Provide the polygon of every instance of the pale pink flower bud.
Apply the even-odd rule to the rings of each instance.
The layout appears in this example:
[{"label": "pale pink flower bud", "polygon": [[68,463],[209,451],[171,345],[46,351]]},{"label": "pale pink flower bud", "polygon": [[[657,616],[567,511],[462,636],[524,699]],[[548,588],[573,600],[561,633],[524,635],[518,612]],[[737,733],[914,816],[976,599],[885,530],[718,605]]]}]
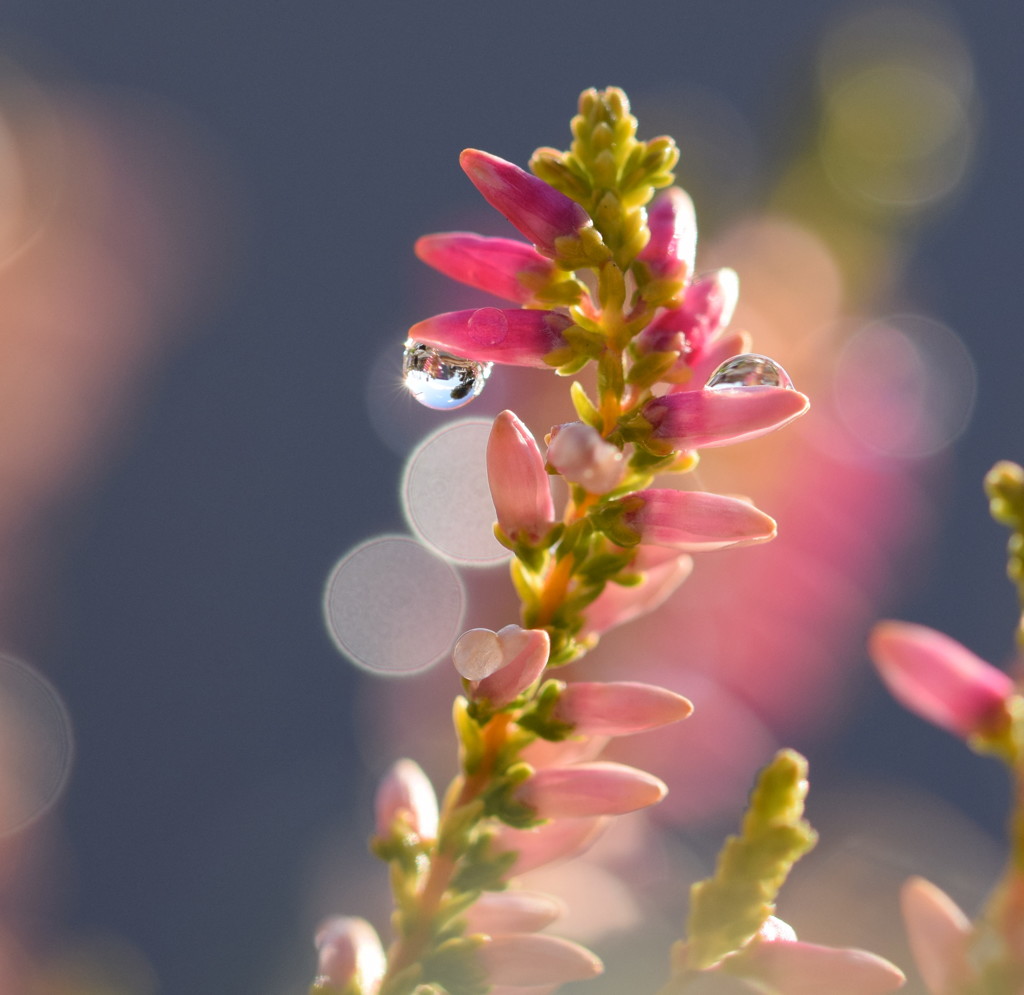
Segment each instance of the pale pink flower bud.
[{"label": "pale pink flower bud", "polygon": [[776,536],[776,522],[746,500],[707,492],[692,492],[669,489],[645,489],[623,498],[620,503],[624,510],[620,523],[636,534],[641,542],[667,546],[688,552],[702,552],[769,541]]},{"label": "pale pink flower bud", "polygon": [[[457,669],[470,681],[470,689],[473,699],[487,699],[494,707],[503,707],[536,682],[543,672],[550,654],[550,636],[545,630],[524,629],[512,623],[493,634],[484,629],[471,630],[463,635],[457,644],[453,655]],[[484,673],[495,661],[495,651],[498,655],[497,666],[478,680],[470,676],[475,672]]]},{"label": "pale pink flower bud", "polygon": [[412,759],[399,759],[390,769],[379,785],[375,800],[376,828],[379,837],[388,837],[394,832],[396,820],[400,820],[404,827],[422,839],[433,839],[437,837],[438,821],[438,804],[432,785],[423,770]]},{"label": "pale pink flower bud", "polygon": [[510,889],[498,892],[486,892],[466,911],[467,932],[493,935],[534,932],[542,929],[564,914],[565,906],[558,898],[542,892]]},{"label": "pale pink flower bud", "polygon": [[420,321],[408,330],[409,339],[466,359],[548,369],[545,357],[566,344],[562,333],[573,323],[571,318],[559,312],[536,309],[503,309],[487,307],[440,314]]},{"label": "pale pink flower bud", "polygon": [[318,951],[318,976],[340,990],[357,992],[361,995],[372,995],[378,988],[386,970],[386,957],[379,938],[373,927],[365,919],[354,917],[334,917],[324,922],[317,931],[315,945]]},{"label": "pale pink flower bud", "polygon": [[497,985],[491,987],[488,992],[488,995],[551,995],[562,987],[559,983],[554,985],[532,986],[525,986]]},{"label": "pale pink flower bud", "polygon": [[[684,553],[654,564],[643,570],[641,583],[633,586],[625,586],[609,582],[598,597],[586,608],[583,635],[599,635],[612,628],[647,614],[657,608],[666,601],[692,572],[693,559]],[[640,555],[644,554],[644,547],[640,547]]]},{"label": "pale pink flower bud", "polygon": [[680,188],[672,187],[659,194],[653,201],[648,211],[649,241],[637,257],[646,264],[654,278],[685,279],[693,270],[697,238],[697,227],[693,203],[688,194]]},{"label": "pale pink flower bud", "polygon": [[589,950],[570,941],[551,936],[527,934],[511,934],[491,938],[478,949],[489,980],[494,984],[521,987],[560,984],[596,977],[604,970],[601,961]]},{"label": "pale pink flower bud", "polygon": [[505,410],[496,417],[488,439],[486,457],[488,482],[499,525],[510,538],[536,541],[553,526],[554,511],[549,478],[537,443],[527,427],[513,412]]},{"label": "pale pink flower bud", "polygon": [[529,829],[518,829],[505,825],[500,826],[496,833],[495,847],[498,852],[516,852],[517,859],[510,874],[518,875],[563,859],[580,855],[588,849],[607,827],[607,819],[598,817],[557,819]]},{"label": "pale pink flower bud", "polygon": [[869,641],[870,653],[881,676],[892,694],[905,706],[936,725],[962,737],[985,732],[998,732],[1009,720],[1007,709],[1008,700],[1013,692],[1013,682],[1006,674],[982,660],[955,640],[933,629],[904,622],[886,621],[875,626]]},{"label": "pale pink flower bud", "polygon": [[968,958],[971,930],[970,921],[952,899],[933,884],[921,878],[911,878],[904,885],[901,892],[901,906],[909,943],[915,962],[929,992],[933,995],[948,995],[953,992],[966,990],[973,973]]},{"label": "pale pink flower bud", "polygon": [[541,818],[577,817],[624,814],[658,803],[667,793],[667,787],[661,780],[646,772],[623,764],[601,761],[538,770],[516,790],[516,798],[534,809]]},{"label": "pale pink flower bud", "polygon": [[684,719],[692,713],[693,705],[687,698],[661,687],[637,682],[575,682],[568,685],[562,693],[554,710],[554,718],[573,724],[575,732],[585,735],[621,736],[642,732]]},{"label": "pale pink flower bud", "polygon": [[448,232],[424,236],[417,240],[414,247],[416,254],[420,259],[451,278],[511,301],[523,304],[533,298],[535,287],[551,278],[555,269],[554,264],[531,246],[512,239],[488,237],[468,232]]},{"label": "pale pink flower bud", "polygon": [[591,494],[605,494],[619,485],[626,471],[626,464],[622,453],[619,448],[604,440],[596,429],[581,422],[574,422],[555,427],[551,434],[547,456],[548,461],[567,481],[580,485]]},{"label": "pale pink flower bud", "polygon": [[590,218],[581,206],[543,181],[510,162],[480,150],[465,149],[460,156],[460,165],[486,200],[505,217],[542,252],[551,257],[555,254],[556,238],[576,235],[579,231],[591,225]]},{"label": "pale pink flower bud", "polygon": [[604,735],[585,735],[578,732],[566,739],[557,741],[547,740],[539,737],[523,748],[520,754],[521,759],[535,768],[567,765],[596,759],[607,745],[611,737]]},{"label": "pale pink flower bud", "polygon": [[757,937],[739,952],[724,959],[719,966],[721,970],[764,986],[776,995],[881,995],[900,989],[906,980],[904,974],[887,960],[865,951],[851,948],[834,948],[800,942],[787,924],[770,917]]},{"label": "pale pink flower bud", "polygon": [[652,436],[671,443],[675,449],[697,449],[721,446],[759,437],[788,423],[808,410],[809,402],[806,396],[790,388],[763,386],[746,386],[677,392],[653,399],[644,406],[643,415],[652,426]]}]

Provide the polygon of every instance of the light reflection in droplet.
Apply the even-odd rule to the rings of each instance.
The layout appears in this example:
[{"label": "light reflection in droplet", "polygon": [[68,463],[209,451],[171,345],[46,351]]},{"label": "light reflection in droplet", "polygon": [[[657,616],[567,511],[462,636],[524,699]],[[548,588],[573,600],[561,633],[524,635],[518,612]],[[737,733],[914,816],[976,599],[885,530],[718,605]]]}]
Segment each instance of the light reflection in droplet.
[{"label": "light reflection in droplet", "polygon": [[70,719],[61,698],[51,684],[36,670],[11,658],[0,656],[0,836],[6,836],[34,822],[54,804],[67,783],[73,756],[73,741]]},{"label": "light reflection in droplet", "polygon": [[952,330],[924,316],[907,314],[872,322],[851,337],[840,355],[836,366],[835,397],[838,415],[848,430],[870,448],[897,457],[923,457],[935,453],[952,443],[966,429],[973,407],[976,388],[976,370],[967,349]]},{"label": "light reflection in droplet", "polygon": [[731,358],[722,363],[708,378],[706,385],[708,389],[718,389],[740,387],[755,387],[768,386],[794,389],[792,380],[782,366],[766,356],[752,353],[746,353]]},{"label": "light reflection in droplet", "polygon": [[[409,339],[405,344],[402,365],[403,382],[413,397],[423,405],[433,410],[444,411],[453,410],[466,405],[482,392],[494,364],[455,356],[428,345]],[[483,309],[491,312],[497,309]]]},{"label": "light reflection in droplet", "polygon": [[494,539],[493,528],[495,513],[488,487],[486,473],[486,446],[492,422],[480,419],[467,419],[448,425],[431,434],[410,454],[403,476],[401,489],[403,509],[408,525],[418,537],[440,555],[460,564],[486,566],[504,561],[510,553]]},{"label": "light reflection in droplet", "polygon": [[362,669],[378,674],[399,676],[425,670],[447,656],[462,626],[465,601],[464,585],[455,570],[413,539],[403,536],[381,536],[362,543],[344,556],[332,570],[325,589],[323,605],[326,626],[338,649]]}]

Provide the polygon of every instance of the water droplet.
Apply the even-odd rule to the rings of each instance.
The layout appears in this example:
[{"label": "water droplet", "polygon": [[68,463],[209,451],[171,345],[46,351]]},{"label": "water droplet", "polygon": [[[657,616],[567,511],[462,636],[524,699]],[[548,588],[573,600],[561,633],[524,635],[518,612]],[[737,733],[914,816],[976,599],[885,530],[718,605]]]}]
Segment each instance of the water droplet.
[{"label": "water droplet", "polygon": [[771,386],[795,389],[792,380],[780,365],[768,357],[758,354],[741,354],[722,363],[707,380],[706,387],[712,389]]},{"label": "water droplet", "polygon": [[407,340],[403,360],[403,381],[415,399],[425,406],[434,410],[454,410],[466,404],[480,394],[492,368],[492,363],[457,357],[420,342]]}]

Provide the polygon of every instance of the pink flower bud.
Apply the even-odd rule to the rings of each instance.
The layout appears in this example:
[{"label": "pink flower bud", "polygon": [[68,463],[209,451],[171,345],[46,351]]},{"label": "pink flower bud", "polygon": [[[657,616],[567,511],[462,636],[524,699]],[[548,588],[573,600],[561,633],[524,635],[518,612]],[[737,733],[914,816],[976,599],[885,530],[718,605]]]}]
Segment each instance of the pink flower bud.
[{"label": "pink flower bud", "polygon": [[881,676],[892,694],[905,706],[936,725],[962,737],[985,732],[997,733],[1009,720],[1007,709],[1008,700],[1013,691],[1013,682],[1007,675],[979,658],[964,646],[940,632],[923,626],[887,620],[875,626],[869,641],[869,651]]},{"label": "pink flower bud", "polygon": [[743,330],[726,334],[711,341],[698,353],[691,358],[691,377],[683,389],[703,389],[708,379],[722,363],[731,358],[750,351],[752,344],[751,335]]},{"label": "pink flower bud", "polygon": [[460,156],[460,165],[486,200],[505,217],[542,252],[551,257],[555,254],[556,238],[576,235],[580,230],[591,225],[591,221],[585,210],[578,204],[546,183],[511,162],[475,149],[465,149]]},{"label": "pink flower bud", "polygon": [[649,489],[636,492],[621,500],[624,510],[621,523],[636,533],[641,542],[667,546],[688,552],[702,552],[769,541],[776,536],[776,521],[745,500],[713,493],[680,491],[671,489]]},{"label": "pink flower bud", "polygon": [[650,239],[638,258],[646,264],[654,278],[684,279],[693,272],[697,238],[697,228],[693,203],[688,194],[677,186],[661,192],[654,200],[648,211],[648,223],[650,230]]},{"label": "pink flower bud", "polygon": [[933,884],[921,878],[911,878],[905,883],[901,892],[901,905],[909,943],[915,962],[929,992],[935,995],[967,990],[973,973],[968,958],[971,933],[971,925],[966,916],[948,896]]},{"label": "pink flower bud", "polygon": [[624,814],[658,803],[667,793],[667,787],[661,780],[644,771],[621,764],[601,761],[556,768],[545,768],[537,771],[516,790],[517,799],[535,809],[540,818],[577,817]]},{"label": "pink flower bud", "polygon": [[777,995],[883,995],[901,988],[906,980],[904,974],[887,960],[865,951],[851,948],[833,948],[800,942],[787,924],[770,917],[757,937],[739,952],[725,958],[718,966],[723,971],[761,985]]},{"label": "pink flower bud", "polygon": [[361,995],[370,995],[377,990],[386,970],[386,958],[379,938],[373,927],[365,919],[352,917],[334,917],[324,922],[317,931],[315,945],[318,951],[318,976],[340,990],[357,992]]},{"label": "pink flower bud", "polygon": [[569,818],[552,820],[530,829],[517,829],[504,825],[500,826],[495,836],[495,849],[500,852],[516,852],[517,859],[510,874],[518,875],[563,859],[580,855],[590,847],[606,828],[608,820],[603,818]]},{"label": "pink flower bud", "polygon": [[489,980],[494,984],[525,987],[566,983],[595,977],[603,971],[603,964],[593,953],[579,945],[553,936],[525,934],[511,934],[491,938],[478,949]]},{"label": "pink flower bud", "polygon": [[498,892],[484,892],[466,913],[468,932],[495,935],[539,931],[559,918],[565,911],[564,903],[555,897],[542,892],[510,889]]},{"label": "pink flower bud", "polygon": [[515,240],[489,237],[467,232],[450,232],[422,236],[415,244],[415,252],[420,259],[451,278],[516,303],[527,303],[534,295],[534,288],[550,279],[554,272],[554,264],[529,245]]},{"label": "pink flower bud", "polygon": [[619,448],[604,440],[597,430],[581,422],[574,422],[555,427],[552,432],[547,454],[548,462],[569,482],[580,485],[591,494],[604,494],[614,489],[621,482],[626,470],[626,464],[622,453]]},{"label": "pink flower bud", "polygon": [[[511,702],[538,679],[543,672],[550,654],[550,636],[545,630],[524,629],[512,623],[495,633],[482,629],[470,630],[462,636],[456,645],[453,656],[458,670],[469,680],[472,697],[477,700],[486,699],[495,707],[501,707]],[[474,673],[484,674],[479,680],[472,677]],[[490,668],[496,662],[497,666]]]},{"label": "pink flower bud", "polygon": [[400,759],[392,766],[379,785],[375,800],[376,826],[377,835],[386,838],[394,832],[396,820],[400,820],[404,828],[423,839],[436,839],[438,824],[438,804],[432,785],[423,770],[412,759]]},{"label": "pink flower bud", "polygon": [[585,735],[621,736],[642,732],[684,719],[693,712],[693,705],[687,698],[661,687],[637,682],[575,682],[568,685],[562,693],[554,712],[555,718],[573,724],[575,732]]},{"label": "pink flower bud", "polygon": [[527,427],[513,412],[505,410],[496,417],[489,436],[486,457],[488,482],[500,528],[513,540],[519,538],[535,542],[553,526],[554,512],[549,479],[537,443]]},{"label": "pink flower bud", "polygon": [[745,386],[677,392],[653,399],[644,406],[643,415],[653,427],[652,437],[670,442],[676,449],[697,449],[721,446],[759,437],[788,423],[808,410],[809,402],[806,396],[790,388],[762,386]]},{"label": "pink flower bud", "polygon": [[[599,635],[612,628],[647,614],[662,605],[692,572],[693,564],[692,558],[684,554],[655,564],[644,570],[641,584],[628,587],[609,582],[600,595],[586,608],[583,635]],[[638,558],[645,552],[641,546]]]},{"label": "pink flower bud", "polygon": [[466,359],[546,369],[545,357],[566,344],[562,334],[572,323],[572,319],[559,312],[536,309],[502,309],[487,307],[440,314],[422,321],[409,328],[409,339]]}]

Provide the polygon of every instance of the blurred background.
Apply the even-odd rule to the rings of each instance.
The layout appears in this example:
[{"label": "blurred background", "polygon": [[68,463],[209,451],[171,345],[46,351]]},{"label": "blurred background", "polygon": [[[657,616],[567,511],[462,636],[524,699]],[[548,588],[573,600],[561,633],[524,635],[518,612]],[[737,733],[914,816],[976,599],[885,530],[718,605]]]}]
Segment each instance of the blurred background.
[{"label": "blurred background", "polygon": [[[299,995],[313,974],[313,926],[330,911],[364,914],[386,927],[385,876],[365,853],[374,780],[402,751],[413,751],[440,781],[452,773],[445,729],[454,680],[445,667],[404,682],[368,677],[339,654],[322,620],[323,587],[336,561],[369,536],[406,530],[398,490],[407,451],[454,418],[417,407],[398,387],[400,348],[407,326],[431,313],[473,306],[478,296],[427,272],[410,251],[419,233],[455,228],[507,235],[457,167],[458,151],[472,145],[524,164],[536,145],[566,146],[579,90],[618,84],[630,94],[643,138],[669,132],[682,148],[678,179],[694,195],[701,231],[697,269],[730,264],[741,274],[737,319],[815,401],[814,414],[785,438],[716,453],[701,470],[701,485],[746,491],[781,521],[778,545],[708,558],[652,625],[609,635],[589,670],[661,680],[692,696],[701,715],[678,741],[633,744],[623,757],[657,768],[677,789],[657,828],[634,821],[593,858],[585,874],[615,915],[570,928],[624,963],[603,990],[614,991],[678,933],[685,891],[736,818],[752,773],[781,741],[809,754],[814,788],[810,812],[825,840],[800,869],[781,909],[807,940],[871,946],[908,965],[895,920],[895,888],[908,873],[928,874],[970,909],[999,868],[1005,793],[1002,771],[890,703],[868,667],[862,644],[871,620],[892,614],[941,627],[993,662],[1008,662],[1015,598],[1003,575],[1005,533],[988,521],[980,478],[997,458],[1024,460],[1023,342],[1018,314],[1022,74],[1015,4],[790,1],[785,4],[578,3],[440,4],[8,0],[0,11],[0,993],[4,995]],[[468,414],[479,419],[513,404],[539,434],[571,416],[563,381],[499,369]],[[510,622],[504,569],[465,568],[469,626]],[[645,942],[627,931],[646,913]]]}]

